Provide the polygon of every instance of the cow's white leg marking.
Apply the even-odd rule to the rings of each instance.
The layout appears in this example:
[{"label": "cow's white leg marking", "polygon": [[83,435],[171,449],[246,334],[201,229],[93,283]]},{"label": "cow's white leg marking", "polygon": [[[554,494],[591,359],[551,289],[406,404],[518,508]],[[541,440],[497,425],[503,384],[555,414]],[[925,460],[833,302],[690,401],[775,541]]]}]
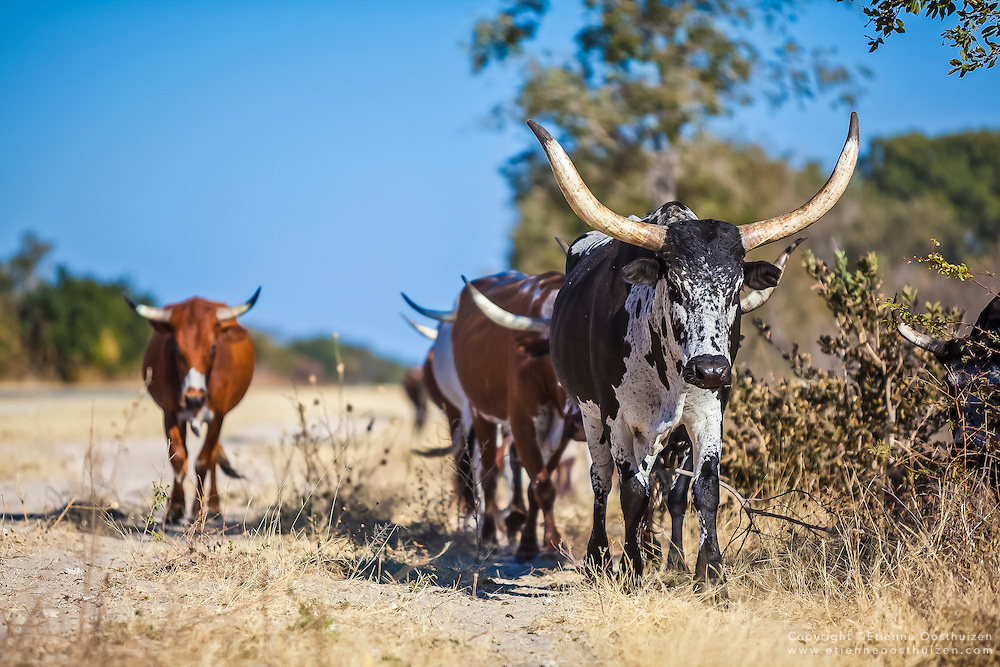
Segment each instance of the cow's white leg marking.
[{"label": "cow's white leg marking", "polygon": [[716,522],[719,499],[719,462],[721,454],[722,419],[722,406],[720,398],[716,392],[691,387],[687,401],[689,409],[685,410],[684,421],[692,441],[692,454],[695,462],[692,494],[700,525],[699,551],[696,569],[696,581],[714,583],[721,580],[721,553],[718,540]]}]

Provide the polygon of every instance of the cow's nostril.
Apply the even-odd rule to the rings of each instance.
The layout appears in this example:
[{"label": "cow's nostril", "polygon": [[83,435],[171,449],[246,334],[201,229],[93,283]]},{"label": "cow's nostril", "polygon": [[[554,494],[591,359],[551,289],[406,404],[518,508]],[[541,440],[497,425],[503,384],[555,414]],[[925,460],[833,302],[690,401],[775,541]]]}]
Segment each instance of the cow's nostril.
[{"label": "cow's nostril", "polygon": [[205,402],[205,398],[202,396],[186,396],[184,400],[185,400],[185,407],[190,410],[195,410],[199,409],[204,406]]}]

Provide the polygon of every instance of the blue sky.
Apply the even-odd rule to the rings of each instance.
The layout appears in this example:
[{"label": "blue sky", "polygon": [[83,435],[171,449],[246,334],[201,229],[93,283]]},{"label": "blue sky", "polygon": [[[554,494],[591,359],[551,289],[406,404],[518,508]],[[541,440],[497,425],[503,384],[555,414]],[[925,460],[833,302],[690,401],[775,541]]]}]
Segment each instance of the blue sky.
[{"label": "blue sky", "polygon": [[[419,360],[427,345],[401,321],[401,289],[429,307],[446,308],[462,285],[459,275],[478,276],[504,269],[514,212],[499,168],[506,158],[534,142],[527,128],[485,129],[484,121],[493,107],[514,97],[518,71],[510,67],[473,77],[465,49],[475,20],[496,11],[496,1],[409,2],[0,2],[0,258],[13,254],[26,229],[55,244],[52,262],[107,279],[123,276],[164,303],[198,295],[238,303],[263,286],[260,301],[243,321],[286,337],[339,334],[410,362]],[[858,106],[863,141],[914,129],[930,133],[1000,126],[1000,80],[996,71],[947,77],[949,50],[940,46],[940,23],[909,19],[907,34],[894,37],[875,54],[867,54],[865,21],[858,8],[827,2],[809,4],[795,31],[806,45],[835,46],[844,62],[866,64],[875,74]],[[760,142],[773,155],[832,164],[843,141],[849,112],[822,99],[779,109],[753,106],[709,127],[720,134]],[[562,1],[547,18],[539,41],[556,53],[569,53],[582,3]]]}]

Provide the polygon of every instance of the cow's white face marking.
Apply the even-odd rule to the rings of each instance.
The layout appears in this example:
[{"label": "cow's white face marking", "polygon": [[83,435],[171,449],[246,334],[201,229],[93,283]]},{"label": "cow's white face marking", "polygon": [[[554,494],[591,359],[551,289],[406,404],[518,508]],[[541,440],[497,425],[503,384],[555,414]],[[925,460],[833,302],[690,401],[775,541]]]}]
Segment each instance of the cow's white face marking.
[{"label": "cow's white face marking", "polygon": [[191,367],[183,381],[181,391],[182,397],[190,390],[199,390],[207,393],[207,385],[205,375],[199,371]]}]

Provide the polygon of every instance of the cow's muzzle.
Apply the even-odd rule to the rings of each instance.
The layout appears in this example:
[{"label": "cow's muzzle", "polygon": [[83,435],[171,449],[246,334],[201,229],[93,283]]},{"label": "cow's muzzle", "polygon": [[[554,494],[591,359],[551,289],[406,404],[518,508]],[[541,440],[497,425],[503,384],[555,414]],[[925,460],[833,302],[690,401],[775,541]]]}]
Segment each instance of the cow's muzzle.
[{"label": "cow's muzzle", "polygon": [[183,396],[183,406],[186,411],[194,413],[204,407],[206,400],[206,396],[202,393],[195,394],[187,394]]},{"label": "cow's muzzle", "polygon": [[719,355],[700,355],[688,361],[683,370],[682,376],[685,382],[703,389],[718,389],[731,384],[731,365],[726,357]]}]

